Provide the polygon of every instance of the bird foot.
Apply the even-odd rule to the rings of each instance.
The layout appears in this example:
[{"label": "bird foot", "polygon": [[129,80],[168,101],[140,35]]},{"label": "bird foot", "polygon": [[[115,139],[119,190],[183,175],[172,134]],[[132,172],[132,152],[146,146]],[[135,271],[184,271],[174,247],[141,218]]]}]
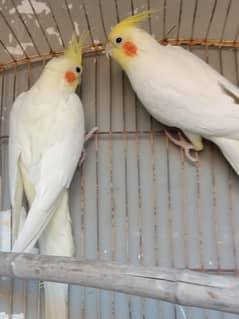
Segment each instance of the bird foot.
[{"label": "bird foot", "polygon": [[91,138],[98,129],[98,127],[93,127],[86,135],[85,137],[84,144]]},{"label": "bird foot", "polygon": [[[84,144],[85,145],[98,129],[98,127],[93,127],[86,135],[85,137]],[[86,157],[86,152],[84,146],[83,147],[80,159],[78,166],[78,168],[80,168],[84,161]]]},{"label": "bird foot", "polygon": [[196,151],[194,146],[186,141],[182,135],[181,132],[178,132],[179,139],[175,138],[166,130],[165,129],[165,133],[169,140],[176,145],[181,147],[183,150],[187,159],[192,162],[194,163],[198,161],[198,159],[196,156],[192,156],[190,152],[192,151]]},{"label": "bird foot", "polygon": [[85,148],[83,148],[80,159],[78,166],[80,168],[84,161],[86,156],[86,153]]}]

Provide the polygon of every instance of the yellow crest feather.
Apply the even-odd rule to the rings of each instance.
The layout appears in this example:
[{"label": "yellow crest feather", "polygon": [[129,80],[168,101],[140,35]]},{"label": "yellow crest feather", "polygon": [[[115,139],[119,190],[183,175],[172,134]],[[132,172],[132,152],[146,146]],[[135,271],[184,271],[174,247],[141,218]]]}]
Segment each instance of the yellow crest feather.
[{"label": "yellow crest feather", "polygon": [[73,33],[71,40],[68,47],[64,52],[64,56],[68,57],[70,59],[76,63],[77,65],[81,65],[82,63],[83,44],[83,36],[80,36],[79,40],[78,41],[75,33]]},{"label": "yellow crest feather", "polygon": [[146,10],[144,11],[139,13],[132,16],[130,16],[121,21],[118,25],[125,26],[135,26],[139,24],[141,22],[149,17],[154,13],[158,12],[158,10]]},{"label": "yellow crest feather", "polygon": [[141,22],[149,17],[153,14],[160,11],[161,10],[147,10],[145,11],[144,11],[132,16],[130,16],[121,21],[116,25],[112,28],[112,30],[109,35],[109,38],[112,38],[116,35],[114,34],[120,33],[123,29],[127,29],[127,28],[136,26]]}]

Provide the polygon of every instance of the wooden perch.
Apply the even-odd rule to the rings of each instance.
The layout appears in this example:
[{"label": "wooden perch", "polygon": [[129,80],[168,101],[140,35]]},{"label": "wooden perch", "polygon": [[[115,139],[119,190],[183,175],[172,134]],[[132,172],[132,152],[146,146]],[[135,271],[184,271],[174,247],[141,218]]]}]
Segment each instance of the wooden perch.
[{"label": "wooden perch", "polygon": [[6,253],[0,252],[0,275],[4,276],[8,276],[12,278],[27,279],[61,282],[110,290],[135,295],[163,300],[169,302],[183,305],[200,307],[239,314],[239,279],[235,277],[213,275],[185,270],[179,270],[167,268],[143,267],[95,261],[87,261],[74,258],[24,254]]}]

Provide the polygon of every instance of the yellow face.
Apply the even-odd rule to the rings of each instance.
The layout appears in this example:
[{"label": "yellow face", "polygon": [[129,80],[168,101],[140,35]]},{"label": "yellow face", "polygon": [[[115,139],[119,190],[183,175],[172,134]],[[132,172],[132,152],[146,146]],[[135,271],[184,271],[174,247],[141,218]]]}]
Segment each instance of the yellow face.
[{"label": "yellow face", "polygon": [[106,53],[109,53],[121,66],[125,70],[127,70],[128,64],[137,56],[138,52],[138,47],[136,42],[133,36],[133,31],[138,24],[139,23],[144,20],[148,17],[154,12],[150,11],[145,11],[135,15],[127,18],[123,20],[114,27],[108,36],[109,42],[106,49]]},{"label": "yellow face", "polygon": [[133,58],[137,56],[138,50],[137,46],[131,35],[132,27],[123,26],[121,25],[117,25],[111,32],[109,35],[109,45],[108,43],[110,54],[121,66],[124,70],[126,70],[128,65]]},{"label": "yellow face", "polygon": [[77,39],[74,33],[72,37],[72,38],[67,49],[66,49],[64,53],[64,57],[68,59],[69,63],[69,67],[66,71],[64,75],[64,77],[67,83],[75,89],[79,85],[80,81],[80,77],[82,70],[82,57],[83,41],[82,37],[78,42]]},{"label": "yellow face", "polygon": [[69,68],[65,71],[64,76],[65,81],[72,87],[74,91],[80,83],[80,78],[82,71],[82,66],[80,65],[76,65],[74,66]]}]

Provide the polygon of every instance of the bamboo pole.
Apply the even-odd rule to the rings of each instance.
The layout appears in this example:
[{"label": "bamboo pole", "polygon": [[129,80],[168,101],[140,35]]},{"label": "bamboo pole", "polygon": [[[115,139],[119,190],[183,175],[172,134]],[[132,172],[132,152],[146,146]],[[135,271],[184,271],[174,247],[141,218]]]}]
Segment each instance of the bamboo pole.
[{"label": "bamboo pole", "polygon": [[78,284],[83,286],[99,288],[135,295],[163,300],[169,302],[183,305],[201,307],[221,311],[239,314],[239,282],[238,278],[234,277],[214,275],[191,271],[166,268],[144,267],[103,262],[81,260],[76,258],[8,253],[0,252],[0,275],[13,278],[26,279],[30,279]]}]

